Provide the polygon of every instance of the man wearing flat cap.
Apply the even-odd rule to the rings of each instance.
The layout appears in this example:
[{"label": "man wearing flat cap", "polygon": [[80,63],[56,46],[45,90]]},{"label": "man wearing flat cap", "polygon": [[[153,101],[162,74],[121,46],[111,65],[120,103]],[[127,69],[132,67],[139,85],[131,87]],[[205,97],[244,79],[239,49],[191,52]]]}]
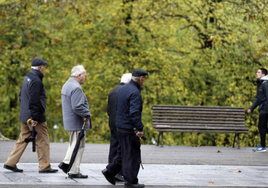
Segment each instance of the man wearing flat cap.
[{"label": "man wearing flat cap", "polygon": [[[4,168],[10,170],[14,172],[23,172],[22,169],[17,168],[17,164],[21,157],[28,144],[25,141],[25,139],[31,136],[32,127],[36,127],[35,128],[37,132],[36,139],[36,147],[39,163],[39,173],[54,173],[58,171],[57,169],[52,169],[50,163],[50,158],[49,137],[48,130],[45,113],[46,109],[46,95],[44,86],[42,80],[44,76],[44,72],[46,68],[47,62],[41,59],[37,58],[32,61],[31,66],[31,72],[25,76],[22,85],[19,98],[21,103],[20,110],[20,121],[22,122],[20,135],[18,140],[15,145],[12,151],[4,165]],[[31,125],[27,125],[27,120],[32,118]]]},{"label": "man wearing flat cap", "polygon": [[108,165],[102,172],[108,182],[115,185],[114,176],[121,170],[125,180],[125,186],[132,187],[141,188],[145,186],[144,184],[139,184],[137,176],[138,174],[141,162],[141,152],[140,147],[141,145],[139,137],[144,136],[143,129],[144,126],[141,120],[142,112],[142,99],[140,91],[143,84],[148,73],[140,68],[132,70],[132,80],[126,85],[121,88],[118,93],[117,105],[116,120],[116,125],[119,142],[119,148],[118,155],[114,158],[113,162]]}]

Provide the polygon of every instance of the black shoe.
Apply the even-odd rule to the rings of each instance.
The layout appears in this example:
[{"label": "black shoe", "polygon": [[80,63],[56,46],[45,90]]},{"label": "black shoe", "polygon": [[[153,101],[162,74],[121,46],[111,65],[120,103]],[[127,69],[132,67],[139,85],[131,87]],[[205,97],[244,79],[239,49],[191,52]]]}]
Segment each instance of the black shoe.
[{"label": "black shoe", "polygon": [[115,185],[115,181],[113,177],[111,176],[109,176],[107,169],[105,169],[101,171],[103,172],[102,173],[108,182],[114,185]]},{"label": "black shoe", "polygon": [[67,174],[69,166],[68,164],[61,162],[58,166],[63,172]]},{"label": "black shoe", "polygon": [[16,168],[18,167],[12,167],[4,164],[4,168],[10,170],[14,172],[23,172],[23,170],[21,169]]},{"label": "black shoe", "polygon": [[132,184],[127,182],[123,185],[125,185],[125,187],[132,188],[142,188],[146,186],[143,184],[136,183],[138,184]]},{"label": "black shoe", "polygon": [[56,169],[52,169],[51,167],[51,169],[44,171],[39,171],[39,173],[55,173],[59,171]]},{"label": "black shoe", "polygon": [[118,174],[114,177],[115,181],[124,182],[125,180],[123,176],[119,174]]},{"label": "black shoe", "polygon": [[68,177],[71,178],[85,178],[83,179],[88,178],[88,175],[84,175],[80,173],[78,174],[68,174]]}]

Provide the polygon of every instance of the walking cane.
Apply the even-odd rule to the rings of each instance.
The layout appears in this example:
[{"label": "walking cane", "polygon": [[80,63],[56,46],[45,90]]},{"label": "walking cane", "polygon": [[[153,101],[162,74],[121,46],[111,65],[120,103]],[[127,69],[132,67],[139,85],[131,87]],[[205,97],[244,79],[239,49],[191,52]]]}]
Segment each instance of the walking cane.
[{"label": "walking cane", "polygon": [[[145,141],[148,139],[143,135],[143,136],[139,138],[143,139]],[[144,168],[142,162],[142,160],[140,164],[142,168],[144,171]],[[137,132],[136,128],[135,130],[134,128],[135,134]]]},{"label": "walking cane", "polygon": [[[26,144],[27,143],[32,142],[32,151],[35,152],[36,150],[36,137],[37,133],[34,126],[33,128],[32,126],[31,136],[25,139]],[[31,118],[27,120],[27,125],[30,125],[32,120]]]}]

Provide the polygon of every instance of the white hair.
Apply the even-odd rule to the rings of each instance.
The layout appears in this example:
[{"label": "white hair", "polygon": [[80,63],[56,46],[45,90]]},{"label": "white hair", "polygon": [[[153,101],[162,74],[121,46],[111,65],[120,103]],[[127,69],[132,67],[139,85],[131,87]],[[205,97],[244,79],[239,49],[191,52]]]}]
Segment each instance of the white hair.
[{"label": "white hair", "polygon": [[132,77],[132,74],[130,73],[126,73],[124,74],[123,74],[121,78],[121,82],[119,83],[125,83],[125,84],[129,83]]},{"label": "white hair", "polygon": [[142,76],[132,76],[132,80],[137,81],[138,81],[138,79]]},{"label": "white hair", "polygon": [[86,71],[83,65],[76,65],[78,66],[74,66],[71,71],[71,77],[77,77],[78,75],[83,73],[86,72]]},{"label": "white hair", "polygon": [[31,66],[31,69],[38,70],[38,67],[40,66]]}]

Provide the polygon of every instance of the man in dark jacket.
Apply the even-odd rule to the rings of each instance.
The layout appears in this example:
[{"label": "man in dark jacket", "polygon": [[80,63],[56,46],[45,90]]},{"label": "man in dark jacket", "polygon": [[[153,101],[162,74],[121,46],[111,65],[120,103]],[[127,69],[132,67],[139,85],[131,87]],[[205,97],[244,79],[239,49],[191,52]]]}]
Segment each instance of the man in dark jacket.
[{"label": "man in dark jacket", "polygon": [[[144,184],[139,184],[137,178],[141,162],[141,154],[140,147],[141,145],[139,137],[144,136],[143,129],[144,126],[141,120],[142,110],[142,99],[140,91],[141,87],[145,80],[145,76],[149,74],[143,70],[138,68],[132,71],[132,79],[128,84],[124,86],[119,90],[117,104],[116,121],[116,125],[117,129],[120,148],[121,157],[122,161],[116,159],[121,159],[117,155],[114,159],[113,163],[109,164],[102,172],[105,177],[111,184],[115,184],[114,177],[121,169],[125,180],[125,186],[130,187],[136,187],[140,188],[144,187]],[[135,134],[134,130],[138,131]]]},{"label": "man in dark jacket", "polygon": [[[14,172],[23,172],[23,169],[18,169],[16,165],[19,161],[24,151],[28,144],[25,141],[25,139],[31,136],[32,127],[36,127],[35,128],[37,132],[36,139],[36,146],[39,163],[39,173],[54,173],[58,171],[57,169],[52,169],[50,164],[50,160],[49,137],[48,130],[45,113],[46,109],[46,95],[44,86],[42,82],[44,72],[47,64],[44,60],[36,58],[32,62],[32,69],[30,73],[24,77],[20,94],[20,100],[21,104],[20,113],[20,120],[22,123],[21,128],[21,132],[18,140],[13,149],[13,150],[4,165],[4,168],[10,170]],[[32,118],[31,125],[27,125],[27,120]]]},{"label": "man in dark jacket", "polygon": [[[108,160],[109,164],[112,163],[114,158],[117,154],[117,149],[119,145],[119,142],[117,137],[116,122],[116,103],[119,89],[121,88],[131,80],[132,74],[130,73],[126,73],[122,75],[121,80],[119,85],[118,85],[109,93],[108,98],[107,113],[109,117],[109,125],[111,134],[110,141],[110,147]],[[121,175],[119,174],[115,176],[115,179],[119,181],[123,181],[123,179]]]},{"label": "man in dark jacket", "polygon": [[254,152],[266,152],[266,134],[267,130],[268,114],[268,81],[267,70],[263,68],[259,68],[256,74],[257,82],[257,92],[256,99],[252,105],[248,110],[248,113],[252,113],[253,110],[258,106],[259,106],[259,120],[258,127],[260,134],[261,139],[261,143],[258,147],[253,149]]}]

